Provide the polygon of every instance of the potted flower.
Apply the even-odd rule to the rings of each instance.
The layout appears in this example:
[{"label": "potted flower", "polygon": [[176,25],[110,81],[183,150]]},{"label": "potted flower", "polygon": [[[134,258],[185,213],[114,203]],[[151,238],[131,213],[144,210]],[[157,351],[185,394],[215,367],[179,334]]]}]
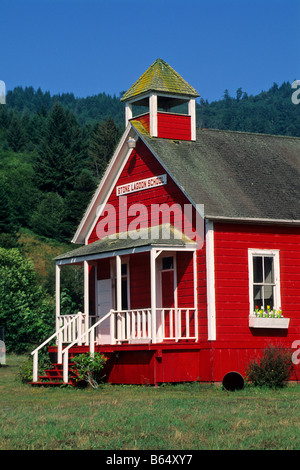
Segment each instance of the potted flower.
[{"label": "potted flower", "polygon": [[284,318],[281,307],[277,311],[275,307],[271,308],[269,304],[265,310],[263,306],[259,309],[258,306],[255,306],[255,310],[253,314],[249,316],[249,327],[254,328],[288,328],[289,324],[289,318]]}]

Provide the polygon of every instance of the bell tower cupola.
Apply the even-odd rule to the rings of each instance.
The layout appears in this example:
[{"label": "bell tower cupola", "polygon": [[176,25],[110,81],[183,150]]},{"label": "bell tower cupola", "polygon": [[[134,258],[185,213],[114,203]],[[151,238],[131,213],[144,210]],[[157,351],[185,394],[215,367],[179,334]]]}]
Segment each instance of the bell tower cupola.
[{"label": "bell tower cupola", "polygon": [[157,59],[120,99],[125,102],[125,116],[126,126],[131,119],[135,119],[140,121],[152,137],[157,137],[182,140],[196,140],[196,99],[199,95],[195,89],[190,85],[162,59]]}]

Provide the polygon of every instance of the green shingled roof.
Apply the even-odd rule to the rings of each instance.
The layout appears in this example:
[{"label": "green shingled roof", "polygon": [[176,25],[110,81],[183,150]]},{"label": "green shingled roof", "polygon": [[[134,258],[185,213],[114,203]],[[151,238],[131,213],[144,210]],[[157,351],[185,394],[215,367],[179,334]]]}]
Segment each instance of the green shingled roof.
[{"label": "green shingled roof", "polygon": [[127,101],[140,95],[143,95],[150,92],[156,92],[189,96],[198,97],[199,95],[195,89],[191,86],[174,70],[162,59],[157,59],[135,83],[131,87],[123,96],[120,100]]},{"label": "green shingled roof", "polygon": [[73,260],[73,262],[80,262],[84,257],[97,255],[105,253],[111,253],[122,250],[135,249],[138,247],[160,246],[159,247],[167,246],[188,247],[194,248],[196,242],[189,238],[183,233],[169,224],[163,224],[159,226],[143,228],[132,231],[118,233],[107,236],[91,244],[82,246],[69,252],[60,255],[55,258],[56,261],[69,260]]},{"label": "green shingled roof", "polygon": [[177,184],[194,204],[204,204],[205,218],[236,218],[269,219],[300,221],[300,138],[292,137],[229,131],[197,129],[197,138],[195,142],[150,137],[145,129],[142,133],[134,120],[130,122],[147,146],[167,170]]}]

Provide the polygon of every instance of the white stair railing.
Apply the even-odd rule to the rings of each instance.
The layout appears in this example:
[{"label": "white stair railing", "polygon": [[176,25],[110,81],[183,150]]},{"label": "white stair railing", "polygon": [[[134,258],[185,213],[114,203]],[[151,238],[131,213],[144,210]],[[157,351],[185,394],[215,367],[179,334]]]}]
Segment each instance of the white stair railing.
[{"label": "white stair railing", "polygon": [[58,318],[58,325],[59,329],[62,328],[62,343],[69,343],[73,341],[78,336],[80,331],[80,337],[81,333],[85,328],[84,320],[85,316],[83,313],[79,312],[76,316],[72,315],[60,315]]},{"label": "white stair railing", "polygon": [[[77,312],[79,313],[73,316],[69,315],[65,317],[67,318],[62,320],[62,324],[56,332],[47,339],[33,351],[32,351],[31,355],[33,355],[33,382],[36,382],[38,378],[38,356],[39,350],[43,348],[47,344],[56,338],[57,338],[57,362],[62,364],[62,346],[64,342],[67,342],[68,337],[66,332],[74,332],[77,328],[78,334],[81,339],[83,335],[82,331],[82,327],[84,324],[83,320],[85,315],[81,312]],[[63,318],[63,314],[59,319],[59,320]]]}]

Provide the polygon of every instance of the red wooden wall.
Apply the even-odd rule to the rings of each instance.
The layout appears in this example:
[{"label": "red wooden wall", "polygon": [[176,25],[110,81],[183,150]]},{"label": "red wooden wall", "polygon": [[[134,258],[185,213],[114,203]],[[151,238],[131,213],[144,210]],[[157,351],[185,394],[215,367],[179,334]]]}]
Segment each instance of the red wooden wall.
[{"label": "red wooden wall", "polygon": [[130,309],[149,308],[151,305],[150,273],[150,253],[138,253],[130,256],[130,269],[129,267],[130,275]]},{"label": "red wooden wall", "polygon": [[164,138],[184,140],[191,140],[191,120],[190,116],[184,115],[179,115],[167,113],[157,113],[157,127],[158,137]]},{"label": "red wooden wall", "polygon": [[148,131],[146,132],[150,132],[150,117],[149,113],[138,116],[133,119],[137,120],[142,123],[145,128]]},{"label": "red wooden wall", "polygon": [[[157,112],[157,137],[163,138],[183,140],[191,140],[191,117],[187,115],[174,114],[170,113],[165,113]],[[150,132],[150,121],[149,114],[144,114],[133,119],[140,121],[148,132]]]},{"label": "red wooden wall", "polygon": [[[199,374],[199,380],[221,380],[226,373],[232,370],[243,372],[249,360],[259,354],[265,345],[280,341],[291,348],[293,340],[300,340],[300,254],[299,250],[300,228],[288,226],[232,224],[215,223],[214,243],[215,249],[216,336],[216,341],[207,341],[206,263],[205,244],[197,253],[197,299],[198,313],[199,351],[180,352],[182,373],[186,363],[186,376],[196,381]],[[280,250],[281,301],[284,316],[290,318],[289,330],[255,330],[249,328],[249,289],[248,248]],[[127,210],[133,204],[143,203],[147,211],[139,220],[141,224],[151,225],[151,205],[167,203],[169,207],[176,203],[182,207],[189,202],[168,175],[168,184],[151,189],[127,194]],[[167,173],[142,142],[138,142],[115,185],[115,186]],[[149,253],[130,255],[130,297],[132,309],[150,307],[150,264]],[[193,306],[193,263],[192,254],[177,252],[178,307]],[[161,380],[172,380],[164,374],[177,362],[176,353],[164,352],[157,360],[156,372]],[[125,219],[121,218],[121,225],[119,221],[119,199],[114,188],[107,202],[114,208],[117,219],[115,227],[109,233],[130,228],[131,222],[135,221],[138,214],[134,213],[128,218],[128,224],[124,225]],[[96,225],[89,240],[90,244],[98,239]],[[105,212],[99,219],[105,219],[110,230],[110,221]],[[193,359],[195,363],[189,370],[188,363]],[[158,224],[164,222],[161,218],[153,223]],[[179,207],[180,217],[184,217]]]},{"label": "red wooden wall", "polygon": [[[300,227],[261,225],[223,224],[219,223],[215,225],[215,273],[216,307],[217,340],[236,342],[253,340],[257,335],[264,339],[274,339],[282,337],[289,341],[300,338],[300,255]],[[250,330],[248,322],[249,310],[249,291],[248,248],[279,250],[281,298],[283,316],[290,318],[290,324],[288,330],[268,330],[264,329]]]},{"label": "red wooden wall", "polygon": [[[150,207],[154,204],[160,205],[165,203],[170,207],[175,209],[171,216],[171,220],[164,220],[180,228],[192,229],[195,225],[195,221],[190,221],[183,213],[184,204],[190,204],[188,200],[168,174],[168,184],[161,186],[132,193],[126,194],[127,212],[124,205],[120,205],[120,201],[125,203],[125,197],[116,195],[116,187],[136,181],[167,173],[143,143],[139,141],[136,147],[132,152],[130,157],[123,170],[107,202],[108,208],[113,207],[115,211],[105,212],[99,217],[100,226],[96,223],[87,243],[91,243],[99,239],[97,228],[101,227],[102,236],[138,228],[144,226],[158,225],[164,222],[161,212],[159,218],[150,219],[154,212]],[[145,209],[144,215],[135,211],[138,207],[134,204],[142,204]],[[175,222],[180,219],[180,225]],[[137,223],[139,218],[140,225]],[[193,217],[195,216],[195,212],[193,212]],[[128,216],[126,221],[126,213]]]},{"label": "red wooden wall", "polygon": [[177,289],[178,307],[194,307],[194,287],[193,264],[193,253],[177,252],[177,283],[178,287]]}]

